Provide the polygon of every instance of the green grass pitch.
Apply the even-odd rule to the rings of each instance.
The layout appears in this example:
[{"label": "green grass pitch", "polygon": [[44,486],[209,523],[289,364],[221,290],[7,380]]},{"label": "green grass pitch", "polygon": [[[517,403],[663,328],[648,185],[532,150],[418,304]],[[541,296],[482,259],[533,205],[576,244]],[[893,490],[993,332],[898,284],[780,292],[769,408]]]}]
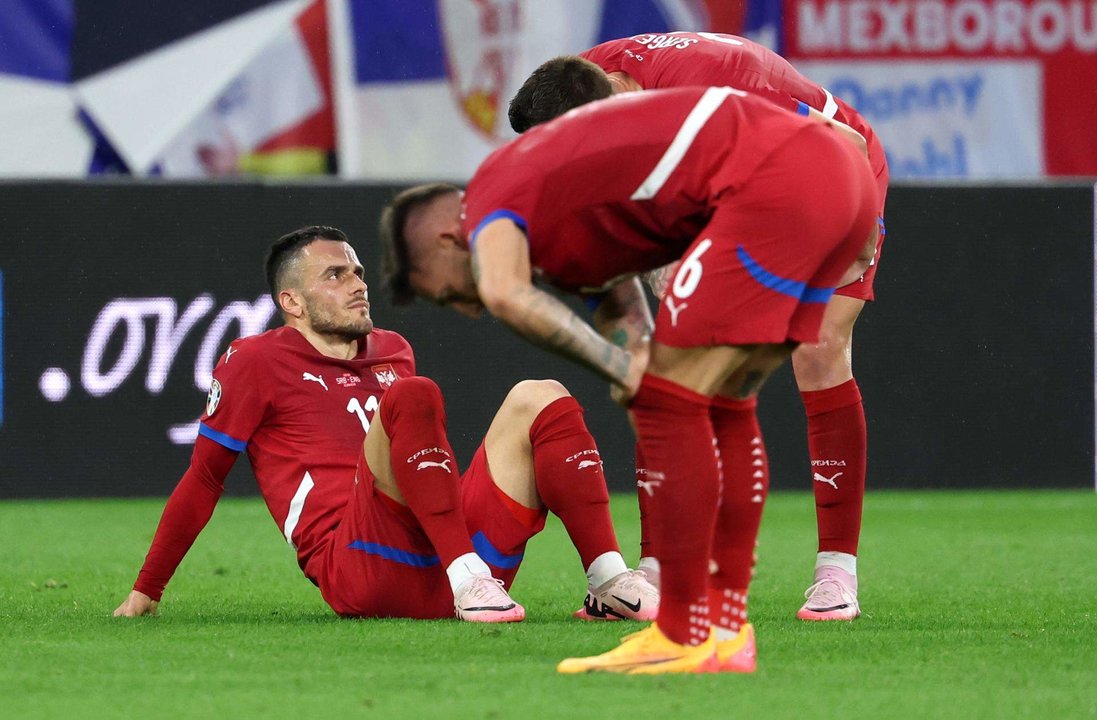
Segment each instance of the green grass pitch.
[{"label": "green grass pitch", "polygon": [[[126,594],[148,546],[163,500],[0,502],[0,717],[333,718],[661,718],[1097,718],[1097,495],[1083,491],[1042,492],[879,492],[867,498],[860,570],[864,616],[853,624],[806,624],[794,619],[815,556],[813,506],[807,493],[774,493],[767,506],[750,612],[759,637],[759,671],[754,675],[627,677],[607,675],[558,676],[553,667],[561,657],[602,652],[637,625],[580,623],[569,616],[581,601],[585,582],[576,557],[557,521],[532,542],[512,593],[528,608],[527,622],[509,626],[479,626],[451,621],[349,621],[336,619],[305,580],[260,500],[224,500],[176,576],[155,619],[113,619],[109,615]],[[637,533],[634,499],[616,496],[613,506],[626,556],[635,561]]]}]

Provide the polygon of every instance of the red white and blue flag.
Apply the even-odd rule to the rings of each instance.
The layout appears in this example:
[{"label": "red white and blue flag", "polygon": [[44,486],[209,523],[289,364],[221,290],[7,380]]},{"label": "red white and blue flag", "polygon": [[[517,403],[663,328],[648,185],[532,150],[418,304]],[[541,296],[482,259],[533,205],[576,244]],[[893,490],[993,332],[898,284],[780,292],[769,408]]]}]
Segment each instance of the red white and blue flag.
[{"label": "red white and blue flag", "polygon": [[707,29],[705,3],[694,0],[403,0],[331,0],[332,30],[337,72],[339,167],[341,176],[386,181],[433,179],[467,180],[483,158],[512,135],[507,118],[507,104],[528,74],[548,58],[581,51],[599,42],[642,32]]}]

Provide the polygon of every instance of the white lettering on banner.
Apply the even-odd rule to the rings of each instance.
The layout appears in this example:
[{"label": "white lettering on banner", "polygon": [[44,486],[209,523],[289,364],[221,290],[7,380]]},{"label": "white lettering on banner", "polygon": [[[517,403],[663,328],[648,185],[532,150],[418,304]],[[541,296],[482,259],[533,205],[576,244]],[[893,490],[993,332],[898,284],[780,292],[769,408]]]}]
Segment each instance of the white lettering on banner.
[{"label": "white lettering on banner", "polygon": [[798,65],[805,75],[825,86],[864,115],[884,145],[893,179],[939,177],[998,178],[1034,177],[1043,174],[1042,77],[1040,61],[1033,59],[983,62],[968,60],[944,61],[808,62]]},{"label": "white lettering on banner", "polygon": [[1055,53],[1070,49],[1086,52],[1097,50],[1097,0],[1037,0],[1028,4],[1017,0],[824,0],[799,0],[797,4],[797,37],[794,45],[800,54],[839,53],[862,54],[890,53],[933,54],[953,48],[966,53],[1009,52]]},{"label": "white lettering on banner", "polygon": [[[153,317],[156,321],[151,338],[151,351],[145,386],[149,393],[155,395],[162,391],[180,347],[199,320],[210,312],[215,305],[212,295],[203,294],[191,301],[180,317],[175,299],[168,297],[136,298],[117,298],[107,303],[94,321],[83,354],[81,366],[81,380],[85,390],[92,396],[101,397],[114,391],[132,374],[145,350],[147,336],[145,319]],[[203,340],[196,359],[194,376],[195,386],[204,391],[208,389],[213,365],[218,357],[223,336],[231,320],[239,320],[241,327],[241,337],[263,331],[274,312],[273,301],[265,294],[252,303],[237,301],[229,304],[216,317]],[[121,331],[122,349],[109,368],[104,369],[106,350],[111,341]]]},{"label": "white lettering on banner", "polygon": [[208,388],[212,379],[212,371],[218,359],[220,348],[224,347],[225,334],[234,321],[239,323],[240,332],[236,337],[245,337],[258,334],[264,331],[275,311],[274,303],[269,296],[262,295],[253,302],[241,301],[230,302],[218,313],[206,334],[200,347],[194,369],[194,384],[199,389]]}]

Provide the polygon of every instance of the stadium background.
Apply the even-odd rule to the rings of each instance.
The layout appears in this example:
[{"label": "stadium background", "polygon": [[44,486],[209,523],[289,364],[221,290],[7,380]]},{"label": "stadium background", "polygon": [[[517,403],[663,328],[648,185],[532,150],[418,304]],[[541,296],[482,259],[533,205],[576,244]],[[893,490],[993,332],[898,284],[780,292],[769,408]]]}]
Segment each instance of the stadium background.
[{"label": "stadium background", "polygon": [[[1097,172],[1097,93],[1076,91],[1097,84],[1097,3],[1053,0],[905,3],[874,4],[825,0],[701,3],[688,0],[280,0],[199,0],[190,3],[57,0],[14,0],[0,20],[0,198],[0,497],[167,495],[185,466],[212,363],[234,335],[260,331],[275,322],[259,272],[263,250],[275,236],[306,223],[336,224],[350,232],[367,266],[377,324],[403,332],[416,347],[421,371],[437,379],[446,393],[456,451],[466,461],[510,383],[530,375],[559,377],[584,401],[614,490],[630,486],[631,434],[600,383],[582,371],[529,347],[492,320],[474,323],[427,307],[391,308],[376,282],[376,217],[393,190],[418,179],[466,180],[480,158],[508,137],[504,103],[529,70],[545,57],[637,32],[679,29],[744,32],[785,52],[812,77],[855,98],[884,139],[895,170],[878,298],[858,325],[856,367],[869,415],[871,488],[1086,487],[1094,483],[1094,189]],[[787,370],[765,391],[762,411],[777,489],[808,487],[802,413]],[[228,486],[231,494],[255,491],[242,462]]]}]

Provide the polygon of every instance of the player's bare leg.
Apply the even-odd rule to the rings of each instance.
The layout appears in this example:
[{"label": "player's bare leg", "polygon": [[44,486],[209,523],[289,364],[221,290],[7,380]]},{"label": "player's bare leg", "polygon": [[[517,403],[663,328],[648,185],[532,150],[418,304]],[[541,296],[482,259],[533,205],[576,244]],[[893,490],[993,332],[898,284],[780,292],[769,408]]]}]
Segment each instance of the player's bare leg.
[{"label": "player's bare leg", "polygon": [[856,564],[864,495],[867,445],[864,411],[859,390],[852,374],[852,346],[853,328],[865,304],[863,300],[835,294],[828,303],[817,344],[800,346],[793,355],[794,374],[807,412],[812,481],[816,502],[819,542],[813,583],[806,593],[807,600],[797,615],[806,620],[852,620],[860,614],[857,598],[857,571]]},{"label": "player's bare leg", "polygon": [[399,379],[386,391],[364,443],[366,461],[375,478],[374,488],[411,511],[434,546],[446,571],[455,600],[455,612],[460,619],[481,622],[510,622],[524,619],[524,609],[512,600],[473,548],[461,504],[458,467],[445,433],[444,410],[440,391],[431,380],[420,377]]},{"label": "player's bare leg", "polygon": [[653,342],[650,364],[631,407],[654,492],[650,506],[651,525],[662,573],[660,613],[654,626],[629,638],[617,648],[597,657],[565,659],[557,668],[562,673],[610,671],[644,674],[708,672],[718,669],[715,635],[711,631],[708,597],[709,569],[720,484],[720,468],[709,411],[712,396],[758,347],[734,347],[674,348]]},{"label": "player's bare leg", "polygon": [[588,591],[584,606],[575,616],[591,620],[654,619],[658,606],[658,593],[653,587],[626,567],[613,529],[601,458],[583,419],[583,410],[562,384],[552,380],[519,382],[510,392],[493,420],[484,442],[492,478],[518,522],[537,523],[546,509],[559,516],[579,555],[588,579]]}]

